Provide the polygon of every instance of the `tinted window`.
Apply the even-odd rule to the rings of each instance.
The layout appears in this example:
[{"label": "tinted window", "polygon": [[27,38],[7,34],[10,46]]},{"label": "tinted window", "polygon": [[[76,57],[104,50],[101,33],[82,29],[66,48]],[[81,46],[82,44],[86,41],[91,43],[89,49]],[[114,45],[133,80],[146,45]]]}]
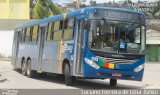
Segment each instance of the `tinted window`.
[{"label": "tinted window", "polygon": [[54,35],[53,40],[61,40],[62,38],[62,30],[57,30],[59,31],[54,31]]},{"label": "tinted window", "polygon": [[74,18],[72,18],[68,20],[65,20],[64,27],[65,25],[64,29],[64,33],[63,38],[65,40],[71,40],[73,38],[74,24]]},{"label": "tinted window", "polygon": [[25,42],[29,42],[30,40],[29,41],[30,35],[30,27],[28,27],[26,33]]},{"label": "tinted window", "polygon": [[48,41],[53,40],[53,31],[54,23],[52,22],[48,24],[48,30],[47,28],[48,31],[46,33],[46,40]]},{"label": "tinted window", "polygon": [[36,42],[38,37],[38,26],[34,26],[33,29],[32,42]]}]

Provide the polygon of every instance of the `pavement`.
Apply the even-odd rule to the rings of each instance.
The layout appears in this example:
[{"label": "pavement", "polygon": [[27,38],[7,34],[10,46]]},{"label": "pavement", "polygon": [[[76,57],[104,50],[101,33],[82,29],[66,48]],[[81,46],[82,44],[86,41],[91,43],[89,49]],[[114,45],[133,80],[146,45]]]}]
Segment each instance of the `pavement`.
[{"label": "pavement", "polygon": [[62,77],[57,77],[53,75],[48,76],[43,74],[39,76],[36,78],[29,78],[21,74],[20,70],[14,69],[10,61],[0,61],[0,73],[1,77],[5,78],[5,81],[0,82],[0,89],[10,88],[11,89],[160,89],[160,81],[159,83],[160,76],[159,71],[160,73],[160,64],[154,63],[155,64],[149,63],[150,64],[145,64],[145,70],[142,82],[134,81],[122,80],[118,80],[118,83],[116,87],[110,87],[108,78],[104,80],[96,79],[80,79],[75,82],[73,86],[66,86],[64,82],[64,78]]},{"label": "pavement", "polygon": [[3,82],[7,79],[5,78],[0,75],[0,82]]},{"label": "pavement", "polygon": [[0,61],[11,61],[11,58],[5,57],[7,58],[0,58]]}]

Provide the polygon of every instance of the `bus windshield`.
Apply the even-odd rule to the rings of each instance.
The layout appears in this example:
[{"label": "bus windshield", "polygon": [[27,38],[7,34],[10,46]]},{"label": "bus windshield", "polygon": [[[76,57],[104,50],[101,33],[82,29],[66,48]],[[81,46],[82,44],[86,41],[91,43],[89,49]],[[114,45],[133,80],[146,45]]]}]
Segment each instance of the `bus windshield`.
[{"label": "bus windshield", "polygon": [[89,30],[88,45],[90,49],[100,51],[114,53],[121,53],[138,54],[144,54],[145,48],[145,26],[144,26],[140,24],[132,23],[128,22],[116,21],[107,21],[104,19],[100,19],[102,20],[91,20],[89,21],[90,25],[89,24],[90,29]]}]

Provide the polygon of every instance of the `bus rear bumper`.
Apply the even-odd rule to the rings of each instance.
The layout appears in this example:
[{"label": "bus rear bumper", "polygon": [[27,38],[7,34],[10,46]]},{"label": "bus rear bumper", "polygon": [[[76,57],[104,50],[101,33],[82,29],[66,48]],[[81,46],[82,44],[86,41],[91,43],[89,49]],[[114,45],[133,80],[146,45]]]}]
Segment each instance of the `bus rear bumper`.
[{"label": "bus rear bumper", "polygon": [[133,70],[120,70],[108,69],[104,68],[100,68],[97,70],[92,70],[92,72],[85,73],[84,78],[86,76],[87,77],[94,78],[103,79],[107,78],[112,79],[118,79],[131,80],[138,81],[142,81],[143,76],[144,68],[138,72],[136,72]]}]

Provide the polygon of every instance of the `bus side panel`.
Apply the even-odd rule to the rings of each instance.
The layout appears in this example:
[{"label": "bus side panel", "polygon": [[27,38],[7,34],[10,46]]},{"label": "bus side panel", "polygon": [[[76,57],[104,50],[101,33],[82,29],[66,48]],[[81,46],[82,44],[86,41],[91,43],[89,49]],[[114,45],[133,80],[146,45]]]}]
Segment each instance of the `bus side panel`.
[{"label": "bus side panel", "polygon": [[73,67],[73,50],[74,44],[73,46],[74,41],[63,41],[61,44],[58,40],[56,43],[56,41],[54,42],[45,42],[44,46],[43,55],[43,59],[42,70],[46,72],[48,72],[62,74],[62,68],[63,62],[65,59],[68,60],[71,67],[71,73],[73,69],[72,65]]},{"label": "bus side panel", "polygon": [[68,60],[69,62],[71,73],[72,76],[73,74],[73,70],[74,66],[73,68],[74,53],[74,40],[69,40],[71,41],[63,41],[62,48],[62,53],[61,51],[62,55],[62,59],[60,60],[62,60],[62,64],[63,64],[63,60]]},{"label": "bus side panel", "polygon": [[36,64],[37,62],[36,58],[37,59],[36,57],[37,53],[37,45],[32,43],[31,44],[27,43],[20,43],[19,47],[18,62],[18,67],[21,68],[21,63],[23,56],[27,62],[28,57],[29,59],[30,57],[32,64],[32,68],[33,70],[37,70],[38,66],[37,68],[38,64]]},{"label": "bus side panel", "polygon": [[43,55],[42,70],[42,71],[54,73],[58,73],[58,50],[59,46],[58,41],[53,41],[55,42],[45,42],[44,44]]}]

